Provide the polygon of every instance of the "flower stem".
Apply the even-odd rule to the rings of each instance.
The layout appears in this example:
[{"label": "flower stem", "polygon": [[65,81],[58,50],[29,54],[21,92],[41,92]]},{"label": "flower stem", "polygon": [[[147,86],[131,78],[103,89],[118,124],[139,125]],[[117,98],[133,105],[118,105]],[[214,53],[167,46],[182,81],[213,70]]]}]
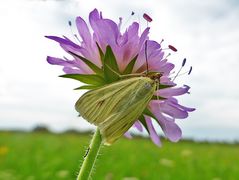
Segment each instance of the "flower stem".
[{"label": "flower stem", "polygon": [[102,141],[99,129],[97,128],[96,132],[95,132],[90,144],[89,148],[87,150],[86,154],[85,154],[83,163],[81,167],[78,175],[77,180],[88,180],[90,178],[91,174],[92,171],[98,155],[100,147],[101,147]]}]

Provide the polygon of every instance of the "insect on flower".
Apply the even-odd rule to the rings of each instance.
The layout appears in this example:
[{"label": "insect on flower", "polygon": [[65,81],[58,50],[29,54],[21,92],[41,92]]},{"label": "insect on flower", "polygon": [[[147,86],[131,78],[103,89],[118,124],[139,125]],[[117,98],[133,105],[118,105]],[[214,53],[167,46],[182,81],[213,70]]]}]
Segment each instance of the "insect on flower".
[{"label": "insect on flower", "polygon": [[[187,117],[189,112],[195,109],[180,105],[175,97],[189,92],[189,86],[175,87],[178,85],[173,81],[180,73],[173,77],[171,72],[174,68],[174,64],[168,62],[168,55],[165,55],[165,50],[161,46],[163,41],[160,43],[149,39],[148,35],[150,27],[146,27],[142,34],[139,34],[139,23],[133,22],[122,34],[121,29],[122,17],[118,25],[112,20],[103,18],[102,14],[96,9],[89,14],[89,19],[93,34],[90,31],[86,23],[81,17],[77,17],[76,24],[80,37],[74,34],[75,42],[65,37],[47,36],[47,38],[57,41],[60,45],[73,59],[64,58],[64,59],[48,56],[47,61],[51,64],[64,66],[63,70],[66,74],[60,77],[71,78],[87,84],[75,89],[89,89],[76,103],[75,107],[82,117],[99,128],[105,144],[111,144],[125,133],[129,135],[127,131],[131,126],[136,127],[139,131],[146,130],[155,144],[160,145],[160,139],[152,123],[154,119],[162,129],[166,137],[170,140],[174,142],[178,141],[181,137],[181,130],[174,121],[177,119],[183,119]],[[177,51],[177,49],[170,44],[168,50]],[[148,23],[153,20],[147,15],[144,15]]]},{"label": "insect on flower", "polygon": [[161,75],[157,73],[150,76],[141,74],[141,77],[133,77],[123,80],[121,80],[87,92],[77,101],[75,106],[77,111],[81,114],[83,118],[94,124],[99,128],[105,144],[109,145],[122,136],[135,122],[143,112],[152,98],[155,92],[159,86],[159,79]]}]

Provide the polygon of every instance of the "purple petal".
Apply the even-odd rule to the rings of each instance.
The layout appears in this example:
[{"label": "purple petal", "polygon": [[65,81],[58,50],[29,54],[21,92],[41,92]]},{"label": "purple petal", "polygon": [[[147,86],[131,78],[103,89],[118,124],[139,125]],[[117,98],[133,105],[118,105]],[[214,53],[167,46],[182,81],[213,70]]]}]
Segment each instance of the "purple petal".
[{"label": "purple petal", "polygon": [[[161,61],[161,59],[158,59],[158,56],[162,57],[161,56],[161,45],[159,44],[155,41],[147,40],[147,57],[149,65],[149,67],[154,68],[155,64]],[[136,71],[141,72],[145,71],[147,66],[146,64],[145,49],[146,45],[144,43],[143,46],[139,54],[135,67]]]},{"label": "purple petal", "polygon": [[139,43],[139,48],[141,49],[143,45],[148,38],[148,36],[150,28],[149,27],[145,29],[141,35]]},{"label": "purple petal", "polygon": [[64,67],[63,70],[66,74],[85,74],[85,72],[83,72],[83,71],[79,69],[75,69],[68,67]]},{"label": "purple petal", "polygon": [[90,24],[94,32],[94,35],[97,41],[103,49],[104,51],[106,47],[108,45],[110,45],[113,49],[116,45],[116,42],[118,37],[120,34],[117,24],[111,20],[107,19],[101,19],[98,11],[95,8],[95,10],[91,12],[89,18]]},{"label": "purple petal", "polygon": [[93,73],[91,69],[83,62],[80,60],[65,60],[58,58],[47,56],[47,62],[50,64],[55,65],[59,65],[64,66],[63,71],[68,74],[91,74]]},{"label": "purple petal", "polygon": [[91,46],[91,38],[92,40],[91,35],[89,29],[86,23],[81,17],[77,17],[76,20],[76,25],[79,33],[81,37],[85,44],[89,47]]},{"label": "purple petal", "polygon": [[157,146],[161,146],[161,142],[159,137],[154,128],[152,123],[151,118],[150,118],[147,116],[145,116],[146,123],[150,134],[149,134],[152,140]]},{"label": "purple petal", "polygon": [[137,61],[136,60],[135,65],[133,69],[133,72],[136,72],[145,62],[145,58],[144,54],[145,54],[143,51],[145,43],[145,42],[148,38],[149,30],[151,28],[146,28],[141,35],[139,39],[138,49],[141,50],[138,54],[139,54]]},{"label": "purple petal", "polygon": [[80,46],[74,43],[68,39],[64,39],[56,36],[45,36],[45,37],[55,41],[63,45],[67,45],[72,47],[76,49],[81,48]]},{"label": "purple petal", "polygon": [[137,120],[134,124],[134,128],[135,126],[141,133],[143,130],[143,128],[140,122],[138,121]]},{"label": "purple petal", "polygon": [[139,51],[140,49],[138,48],[139,38],[138,34],[139,24],[135,22],[134,22],[125,32],[122,36],[120,35],[117,40],[117,46],[114,47],[113,50],[117,60],[118,65],[120,70],[123,71],[128,63],[134,58]]},{"label": "purple petal", "polygon": [[130,25],[127,31],[129,37],[130,37],[129,41],[133,41],[133,43],[136,39],[138,42],[139,38],[138,33],[139,28],[139,24],[135,22],[133,22],[132,25]]},{"label": "purple petal", "polygon": [[[177,85],[173,82],[171,80],[168,76],[163,75],[160,79],[160,83],[163,84],[168,85],[175,86]],[[159,92],[159,91],[158,90],[158,92]]]},{"label": "purple petal", "polygon": [[183,94],[187,93],[190,88],[191,87],[187,86],[183,85],[185,86],[178,88],[170,88],[162,89],[157,92],[158,95],[166,98],[174,96],[184,95]]},{"label": "purple petal", "polygon": [[177,142],[182,136],[182,132],[178,125],[172,120],[167,119],[159,110],[158,106],[153,105],[152,102],[150,106],[153,113],[156,117],[165,135],[169,140],[173,142]]},{"label": "purple petal", "polygon": [[50,64],[55,65],[59,65],[69,67],[74,67],[73,63],[71,62],[73,61],[67,61],[60,58],[53,57],[49,56],[47,56],[47,62]]},{"label": "purple petal", "polygon": [[59,43],[62,48],[68,53],[69,51],[74,53],[77,54],[81,54],[86,57],[89,58],[90,55],[89,54],[87,50],[74,43],[67,38],[65,36],[65,39],[59,37],[53,36],[46,36],[46,37],[55,41]]},{"label": "purple petal", "polygon": [[174,98],[170,98],[167,100],[171,102],[169,103],[173,106],[181,109],[188,112],[191,112],[195,110],[195,108],[191,108],[183,106],[177,103],[179,102]]},{"label": "purple petal", "polygon": [[90,23],[94,23],[93,22],[98,20],[101,19],[100,15],[97,9],[95,8],[91,13],[90,11],[89,18]]},{"label": "purple petal", "polygon": [[162,74],[168,75],[170,72],[175,66],[174,64],[170,63],[166,63],[165,65],[160,67],[157,69],[158,71],[164,73]]},{"label": "purple petal", "polygon": [[133,138],[129,131],[128,131],[123,135],[126,137],[130,139],[132,139]]},{"label": "purple petal", "polygon": [[161,112],[162,112],[168,115],[174,117],[172,118],[184,119],[188,117],[188,115],[187,111],[184,110],[179,108],[176,106],[169,103],[167,102],[169,101],[166,101],[160,104]]}]

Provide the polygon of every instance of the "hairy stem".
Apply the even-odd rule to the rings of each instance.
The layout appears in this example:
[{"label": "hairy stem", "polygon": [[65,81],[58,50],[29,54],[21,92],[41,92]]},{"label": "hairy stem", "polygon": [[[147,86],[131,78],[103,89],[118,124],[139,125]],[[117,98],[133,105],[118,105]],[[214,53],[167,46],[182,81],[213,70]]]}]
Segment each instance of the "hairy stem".
[{"label": "hairy stem", "polygon": [[83,163],[81,167],[78,175],[77,180],[88,180],[90,177],[95,163],[102,143],[102,141],[99,129],[97,129],[91,141],[89,148],[87,150],[86,154],[85,154]]}]

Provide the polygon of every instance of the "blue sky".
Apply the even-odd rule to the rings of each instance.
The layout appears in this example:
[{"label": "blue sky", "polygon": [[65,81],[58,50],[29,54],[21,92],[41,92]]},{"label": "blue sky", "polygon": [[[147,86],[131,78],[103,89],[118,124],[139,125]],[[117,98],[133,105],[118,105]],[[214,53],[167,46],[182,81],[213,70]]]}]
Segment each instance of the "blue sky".
[{"label": "blue sky", "polygon": [[[103,12],[104,16],[118,20],[118,16],[127,19],[133,10],[137,15],[126,24],[139,19],[144,12],[150,14],[152,18],[150,38],[159,41],[163,38],[166,44],[172,44],[180,50],[170,58],[179,67],[184,56],[188,59],[186,68],[193,65],[193,73],[189,76],[182,76],[176,81],[180,84],[190,84],[191,88],[191,94],[180,98],[180,102],[185,105],[198,108],[195,112],[191,113],[189,118],[185,120],[177,120],[182,128],[184,137],[192,137],[198,139],[207,139],[228,140],[239,139],[239,85],[237,84],[239,75],[239,3],[235,0],[213,0],[207,1],[185,0],[181,1],[173,0],[166,1],[160,0],[133,0],[129,1],[91,0],[87,1],[75,0],[65,1],[12,0],[0,2],[1,41],[0,46],[1,50],[0,67],[0,129],[6,129],[11,128],[30,129],[36,125],[40,124],[49,126],[53,131],[61,131],[68,128],[87,129],[93,127],[77,116],[73,105],[82,93],[71,90],[79,85],[76,81],[58,78],[58,75],[63,74],[60,67],[48,65],[45,60],[47,55],[57,56],[61,57],[64,53],[55,43],[45,39],[43,35],[65,35],[72,37],[71,31],[67,24],[68,20],[74,21],[76,16],[82,16],[87,19],[88,13],[96,7]],[[146,27],[141,18],[141,26]]]}]

